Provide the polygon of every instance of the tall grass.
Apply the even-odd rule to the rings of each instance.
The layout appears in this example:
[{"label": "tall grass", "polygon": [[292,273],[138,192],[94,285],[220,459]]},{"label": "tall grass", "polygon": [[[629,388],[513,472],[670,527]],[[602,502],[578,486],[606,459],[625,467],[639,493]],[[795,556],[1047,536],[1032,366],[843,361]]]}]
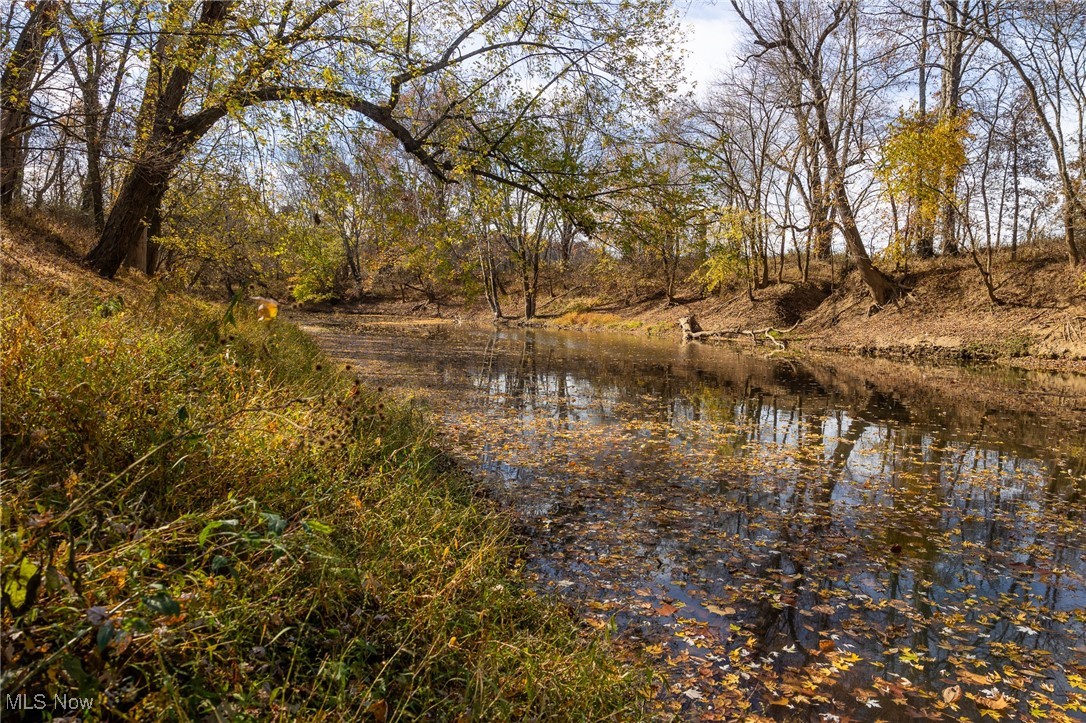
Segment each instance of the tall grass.
[{"label": "tall grass", "polygon": [[642,716],[647,678],[613,663],[607,643],[593,640],[561,607],[535,596],[518,571],[516,539],[475,488],[432,444],[425,422],[334,368],[300,332],[285,323],[258,324],[243,308],[230,310],[158,291],[131,289],[111,298],[94,289],[5,288],[2,306],[2,433],[3,693],[92,696],[94,718],[380,720],[628,719]]}]

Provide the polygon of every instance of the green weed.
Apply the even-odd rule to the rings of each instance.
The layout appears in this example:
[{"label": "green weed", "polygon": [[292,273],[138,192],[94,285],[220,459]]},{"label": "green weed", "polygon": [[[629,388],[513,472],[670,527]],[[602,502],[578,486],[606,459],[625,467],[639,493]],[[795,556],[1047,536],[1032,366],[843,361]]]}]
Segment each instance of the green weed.
[{"label": "green weed", "polygon": [[96,717],[153,718],[394,720],[623,719],[642,715],[648,677],[615,664],[606,643],[594,640],[563,608],[534,596],[517,567],[517,539],[474,487],[432,444],[425,421],[336,369],[307,338],[287,323],[259,324],[245,308],[233,310],[163,293],[126,292],[105,300],[92,290],[6,289],[2,305],[3,486],[2,522],[4,693],[75,693],[95,699]]}]

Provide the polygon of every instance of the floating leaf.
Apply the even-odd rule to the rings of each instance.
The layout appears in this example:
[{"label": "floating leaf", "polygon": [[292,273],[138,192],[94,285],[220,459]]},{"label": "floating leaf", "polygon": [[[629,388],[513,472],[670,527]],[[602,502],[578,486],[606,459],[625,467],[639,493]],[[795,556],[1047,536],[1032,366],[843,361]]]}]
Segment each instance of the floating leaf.
[{"label": "floating leaf", "polygon": [[990,695],[976,697],[976,702],[979,707],[997,711],[1007,709],[1015,700],[1007,697],[1001,692],[995,689],[986,692]]}]

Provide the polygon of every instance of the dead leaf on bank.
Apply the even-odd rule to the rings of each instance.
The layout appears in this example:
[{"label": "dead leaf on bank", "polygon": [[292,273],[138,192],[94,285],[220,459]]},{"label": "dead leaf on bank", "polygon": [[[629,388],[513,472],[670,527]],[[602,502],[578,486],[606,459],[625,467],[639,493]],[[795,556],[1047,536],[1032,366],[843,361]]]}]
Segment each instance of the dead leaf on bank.
[{"label": "dead leaf on bank", "polygon": [[373,716],[377,723],[383,723],[386,721],[388,708],[386,701],[382,699],[371,704],[367,709],[367,713]]}]

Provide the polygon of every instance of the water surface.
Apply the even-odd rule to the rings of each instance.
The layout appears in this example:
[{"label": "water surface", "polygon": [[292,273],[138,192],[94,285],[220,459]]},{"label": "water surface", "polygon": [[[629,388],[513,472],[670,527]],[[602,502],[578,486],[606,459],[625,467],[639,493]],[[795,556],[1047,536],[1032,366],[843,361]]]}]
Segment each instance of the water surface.
[{"label": "water surface", "polygon": [[514,513],[530,537],[527,566],[542,588],[558,593],[591,625],[616,636],[663,671],[659,694],[663,707],[699,719],[894,720],[975,718],[1084,720],[1086,688],[1086,418],[1063,396],[1035,409],[1017,395],[1036,386],[1037,378],[1007,371],[965,370],[941,386],[920,383],[927,370],[864,360],[829,365],[752,358],[731,349],[588,333],[366,325],[353,332],[327,327],[315,331],[335,355],[358,363],[365,379],[418,397],[437,418],[444,441],[484,475],[499,502]]}]

